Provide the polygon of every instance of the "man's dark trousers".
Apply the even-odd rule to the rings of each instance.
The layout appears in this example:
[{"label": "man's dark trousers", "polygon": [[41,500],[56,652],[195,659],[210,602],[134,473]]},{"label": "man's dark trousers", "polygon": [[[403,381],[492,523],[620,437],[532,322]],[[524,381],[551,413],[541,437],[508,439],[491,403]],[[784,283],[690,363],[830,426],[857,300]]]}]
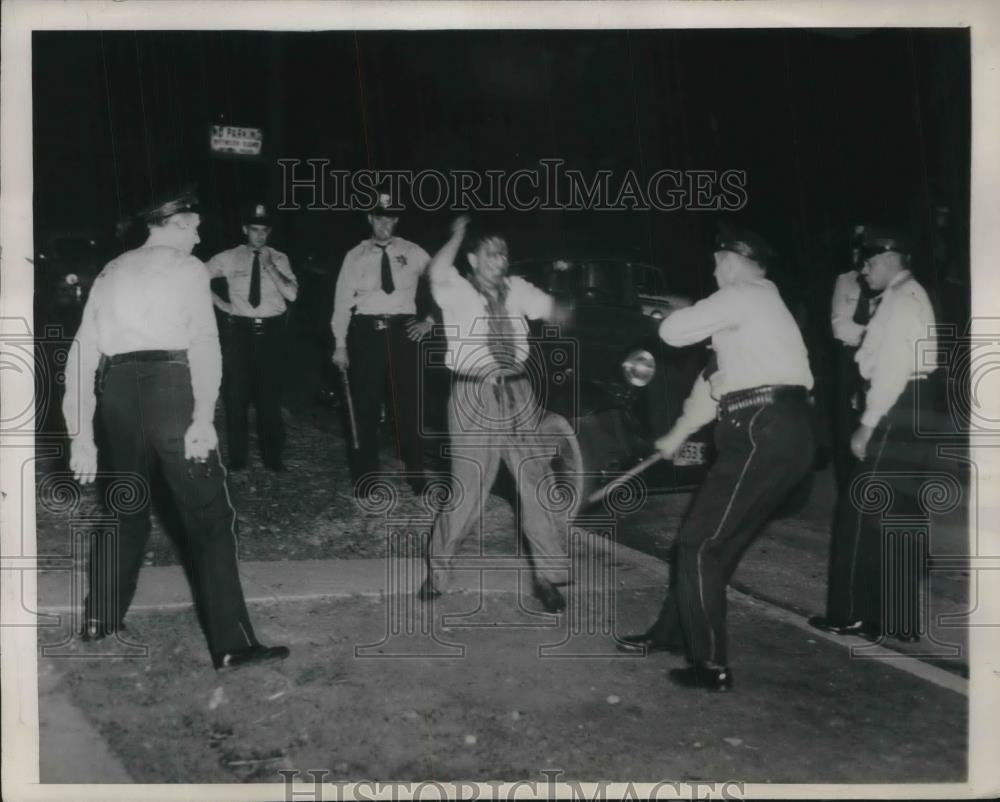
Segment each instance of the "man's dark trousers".
[{"label": "man's dark trousers", "polygon": [[[238,570],[236,516],[228,497],[224,473],[217,451],[213,451],[207,464],[197,464],[184,458],[184,435],[191,421],[193,401],[189,368],[184,352],[155,352],[176,354],[168,361],[120,361],[105,369],[99,401],[99,415],[109,453],[108,466],[113,475],[108,486],[107,507],[119,518],[114,538],[117,554],[99,539],[94,541],[89,564],[89,592],[85,613],[88,620],[96,619],[112,630],[118,627],[132,603],[150,529],[150,478],[157,465],[163,474],[184,526],[189,567],[195,601],[212,655],[242,649],[256,642],[245,604]],[[115,478],[124,478],[130,489],[115,488]]]},{"label": "man's dark trousers", "polygon": [[[916,541],[904,539],[887,539],[883,534],[883,517],[888,514],[894,517],[918,516],[922,514],[918,493],[930,461],[931,449],[926,440],[916,435],[918,404],[926,410],[934,405],[932,394],[938,391],[935,378],[910,382],[890,411],[877,426],[870,440],[865,461],[856,461],[848,488],[840,496],[835,516],[831,544],[827,607],[827,618],[834,623],[847,624],[861,620],[880,633],[906,636],[918,634],[920,577],[922,573]],[[887,548],[896,548],[893,563],[911,567],[890,576],[883,570]],[[886,510],[878,503],[883,497],[890,503]]]},{"label": "man's dark trousers", "polygon": [[352,453],[351,468],[355,482],[364,474],[379,470],[379,452],[378,433],[382,403],[384,399],[395,425],[394,449],[411,473],[422,473],[424,469],[423,442],[420,431],[420,353],[419,344],[409,339],[405,325],[414,318],[408,315],[379,316],[355,314],[352,318],[348,334],[348,354],[351,386],[358,432],[359,448]]},{"label": "man's dark trousers", "polygon": [[843,493],[849,484],[856,460],[850,450],[850,438],[859,425],[861,412],[854,407],[859,396],[863,399],[864,383],[860,376],[855,357],[858,348],[837,343],[836,348],[836,373],[833,390],[832,409],[832,437],[831,452],[838,493]]},{"label": "man's dark trousers", "polygon": [[779,504],[812,467],[814,456],[812,413],[803,387],[801,396],[781,398],[770,404],[754,406],[721,416],[714,433],[718,456],[697,495],[675,543],[671,585],[651,634],[657,641],[683,646],[692,661],[720,665],[727,664],[726,607],[726,587],[742,555]]},{"label": "man's dark trousers", "polygon": [[267,465],[275,465],[281,462],[286,435],[281,408],[281,394],[285,355],[285,314],[256,321],[252,318],[229,315],[224,336],[224,374],[223,389],[229,462],[230,466],[244,466],[248,460],[248,405],[253,401],[256,410],[258,438],[263,462]]}]

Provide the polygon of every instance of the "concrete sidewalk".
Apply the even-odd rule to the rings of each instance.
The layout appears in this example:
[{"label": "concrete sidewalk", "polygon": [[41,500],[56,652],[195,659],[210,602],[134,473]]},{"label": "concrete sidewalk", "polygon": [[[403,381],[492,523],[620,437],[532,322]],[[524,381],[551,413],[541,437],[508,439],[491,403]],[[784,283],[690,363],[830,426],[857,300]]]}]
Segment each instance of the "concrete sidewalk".
[{"label": "concrete sidewalk", "polygon": [[[426,576],[423,559],[377,559],[244,562],[239,565],[247,603],[262,604],[363,596],[379,597],[388,594],[414,594]],[[587,548],[578,555],[573,575],[594,578],[594,565],[612,567],[616,588],[634,590],[667,588],[669,565],[660,559],[596,535],[586,540]],[[525,557],[489,555],[481,557],[463,555],[465,568],[456,571],[451,591],[488,594],[517,593],[519,577],[530,576],[531,565]],[[131,608],[133,612],[189,608],[193,603],[190,589],[181,566],[144,567],[140,575],[137,592]],[[919,651],[926,646],[908,645],[904,649],[876,647],[896,668],[947,689],[967,695],[967,681],[956,674],[917,658],[935,656]],[[763,614],[807,631],[812,636],[849,647],[869,644],[863,639],[831,636],[808,627],[805,616],[762,598],[745,585],[743,590],[729,589],[730,596],[746,600]],[[68,613],[75,609],[69,572],[44,572],[39,576],[38,589],[39,610],[51,613]],[[938,634],[933,619],[929,642],[949,643],[956,638],[954,630]]]}]

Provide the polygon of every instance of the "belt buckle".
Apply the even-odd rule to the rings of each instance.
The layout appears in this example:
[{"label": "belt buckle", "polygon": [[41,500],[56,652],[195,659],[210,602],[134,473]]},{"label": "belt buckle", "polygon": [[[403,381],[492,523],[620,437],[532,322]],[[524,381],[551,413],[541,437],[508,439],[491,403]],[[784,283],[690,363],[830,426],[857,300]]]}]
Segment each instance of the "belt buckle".
[{"label": "belt buckle", "polygon": [[377,318],[375,321],[375,330],[380,331],[385,331],[388,327],[388,322],[383,318]]}]

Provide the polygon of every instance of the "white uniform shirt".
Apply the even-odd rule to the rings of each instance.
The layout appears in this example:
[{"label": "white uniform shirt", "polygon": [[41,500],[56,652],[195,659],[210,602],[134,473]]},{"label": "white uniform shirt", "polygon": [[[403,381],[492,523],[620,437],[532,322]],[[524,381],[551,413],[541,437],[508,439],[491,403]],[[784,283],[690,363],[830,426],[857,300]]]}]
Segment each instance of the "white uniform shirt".
[{"label": "white uniform shirt", "polygon": [[[297,295],[297,281],[286,254],[267,246],[260,249],[260,303],[256,308],[250,305],[249,298],[254,252],[246,243],[213,256],[205,265],[211,278],[227,278],[232,315],[255,318],[266,318],[281,315],[286,309],[286,301],[294,301]],[[293,288],[287,298],[265,268],[269,264],[291,282]],[[216,305],[222,308],[218,299],[214,299]]]},{"label": "white uniform shirt", "polygon": [[861,423],[874,428],[896,402],[911,378],[925,377],[937,368],[937,349],[934,312],[925,290],[912,276],[910,272],[904,270],[897,275],[882,294],[881,302],[868,325],[863,341],[855,357],[861,376],[871,382]]},{"label": "white uniform shirt", "polygon": [[429,263],[430,257],[419,245],[398,237],[392,237],[387,246],[395,292],[386,294],[381,287],[381,265],[382,251],[371,238],[361,242],[347,253],[337,279],[331,325],[337,346],[345,345],[353,306],[358,314],[384,315],[393,314],[416,314],[416,294],[420,277]]},{"label": "white uniform shirt", "polygon": [[146,246],[125,253],[108,264],[95,280],[83,312],[82,321],[67,360],[63,412],[68,431],[93,439],[93,417],[96,406],[94,383],[101,356],[147,350],[187,350],[195,405],[194,418],[211,422],[221,380],[221,354],[207,271],[200,259],[167,246]]},{"label": "white uniform shirt", "polygon": [[[453,265],[441,274],[440,279],[431,282],[432,297],[441,309],[448,343],[446,363],[454,372],[474,375],[497,366],[488,346],[489,316],[487,301]],[[511,276],[505,306],[512,320],[513,340],[518,362],[522,364],[528,358],[527,323],[525,318],[532,320],[551,317],[553,298],[521,277]]]},{"label": "white uniform shirt", "polygon": [[724,286],[707,298],[688,308],[675,311],[664,320],[660,327],[660,337],[670,345],[680,347],[697,343],[710,337],[718,360],[718,371],[710,377],[710,382],[698,377],[677,424],[692,433],[715,416],[718,400],[727,393],[769,385],[799,385],[811,390],[814,380],[809,366],[808,355],[798,325],[782,300],[776,286],[764,277]]},{"label": "white uniform shirt", "polygon": [[866,327],[854,322],[854,315],[861,295],[860,276],[859,271],[851,270],[838,276],[834,288],[831,305],[831,322],[834,338],[848,346],[859,346]]}]

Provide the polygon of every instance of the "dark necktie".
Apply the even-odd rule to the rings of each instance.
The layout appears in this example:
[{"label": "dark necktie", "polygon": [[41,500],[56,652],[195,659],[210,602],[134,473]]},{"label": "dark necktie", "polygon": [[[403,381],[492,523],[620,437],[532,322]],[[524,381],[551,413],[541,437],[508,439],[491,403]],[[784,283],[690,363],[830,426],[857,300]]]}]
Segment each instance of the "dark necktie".
[{"label": "dark necktie", "polygon": [[387,294],[393,293],[395,288],[390,265],[390,260],[387,251],[388,244],[382,245],[376,243],[375,245],[382,250],[381,261],[381,288]]},{"label": "dark necktie", "polygon": [[252,272],[248,299],[250,306],[255,308],[259,306],[261,298],[261,275],[260,252],[255,250],[252,265]]},{"label": "dark necktie", "polygon": [[853,316],[853,322],[862,326],[867,326],[881,300],[881,293],[877,294],[872,293],[866,286],[862,286],[861,292]]}]

